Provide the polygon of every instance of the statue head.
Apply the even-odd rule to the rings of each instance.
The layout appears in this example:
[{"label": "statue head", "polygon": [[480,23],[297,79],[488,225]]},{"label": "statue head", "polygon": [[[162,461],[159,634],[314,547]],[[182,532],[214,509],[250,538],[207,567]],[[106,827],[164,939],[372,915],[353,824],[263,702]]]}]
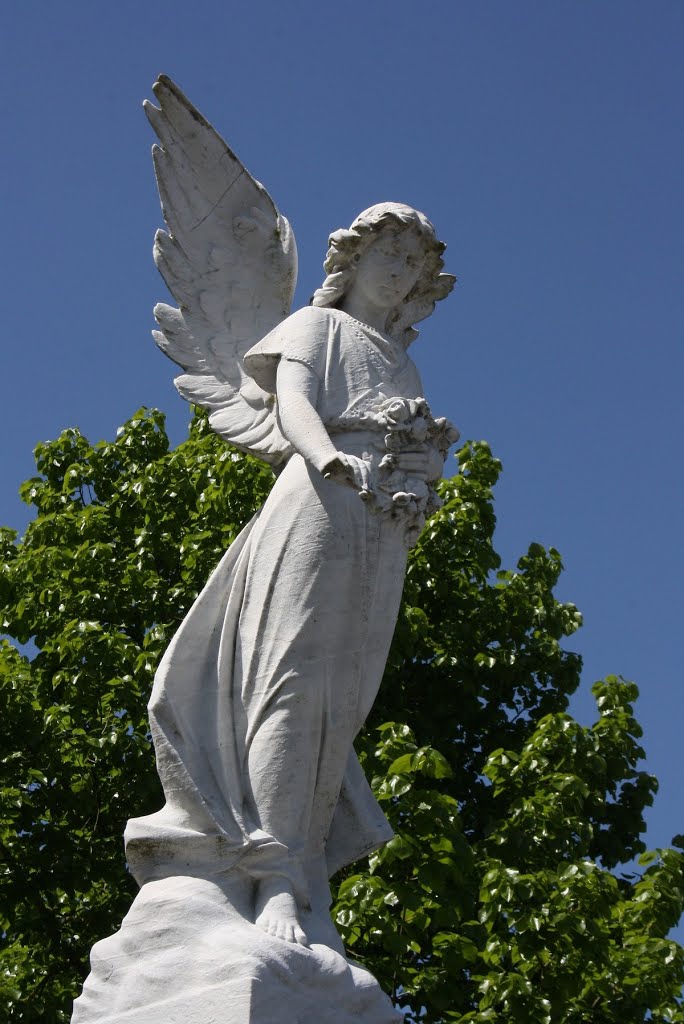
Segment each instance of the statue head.
[{"label": "statue head", "polygon": [[327,277],[312,299],[312,305],[334,307],[340,304],[355,278],[361,257],[386,229],[411,232],[419,239],[424,253],[424,259],[419,277],[409,292],[389,312],[386,331],[390,336],[408,346],[418,333],[412,326],[431,314],[437,301],[446,297],[455,285],[455,277],[441,272],[444,265],[442,255],[446,247],[437,237],[433,225],[421,212],[400,203],[380,203],[362,212],[348,229],[340,229],[330,234],[329,247],[324,265]]}]

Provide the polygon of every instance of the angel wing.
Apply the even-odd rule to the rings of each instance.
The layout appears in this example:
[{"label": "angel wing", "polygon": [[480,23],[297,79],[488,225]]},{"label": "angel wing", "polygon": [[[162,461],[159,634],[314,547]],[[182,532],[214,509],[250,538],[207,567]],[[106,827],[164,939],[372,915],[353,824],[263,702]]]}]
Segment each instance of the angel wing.
[{"label": "angel wing", "polygon": [[159,348],[186,372],[174,379],[181,396],[208,409],[211,428],[232,444],[276,466],[290,454],[290,447],[278,428],[274,400],[244,372],[243,354],[290,313],[298,266],[294,236],[287,220],[280,214],[267,191],[250,174],[218,134],[168,77],[161,75],[152,88],[160,108],[145,100],[144,109],[162,145],[153,146],[153,158],[163,214],[169,232],[157,231],[154,246],[154,261],[180,309],[161,303],[153,310],[160,330],[152,333]]}]

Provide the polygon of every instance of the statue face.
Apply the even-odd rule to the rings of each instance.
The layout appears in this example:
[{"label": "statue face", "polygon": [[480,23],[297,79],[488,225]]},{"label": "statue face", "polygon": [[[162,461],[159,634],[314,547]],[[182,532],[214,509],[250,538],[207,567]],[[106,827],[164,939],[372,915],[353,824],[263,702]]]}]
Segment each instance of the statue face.
[{"label": "statue face", "polygon": [[407,296],[417,281],[422,271],[426,253],[424,241],[416,231],[399,227],[387,226],[373,240],[358,261],[354,282],[358,291],[375,307],[392,309]]}]

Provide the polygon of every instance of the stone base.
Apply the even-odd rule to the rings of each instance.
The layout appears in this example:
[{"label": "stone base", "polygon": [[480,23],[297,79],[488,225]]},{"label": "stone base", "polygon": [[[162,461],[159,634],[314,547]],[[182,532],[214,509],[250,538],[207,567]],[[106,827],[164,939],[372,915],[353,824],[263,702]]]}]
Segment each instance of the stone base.
[{"label": "stone base", "polygon": [[91,970],[81,996],[75,1001],[72,1024],[278,1024],[400,1024],[402,1017],[369,973],[327,945],[316,943],[313,935],[311,949],[272,938],[248,921],[225,884],[187,877],[173,877],[144,884],[117,933],[97,943],[91,951]]}]

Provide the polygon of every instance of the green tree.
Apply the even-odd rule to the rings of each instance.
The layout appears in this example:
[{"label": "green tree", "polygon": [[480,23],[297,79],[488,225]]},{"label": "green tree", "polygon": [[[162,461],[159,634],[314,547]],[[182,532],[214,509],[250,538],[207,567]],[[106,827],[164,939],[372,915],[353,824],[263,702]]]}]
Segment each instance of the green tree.
[{"label": "green tree", "polygon": [[[358,749],[397,835],[387,847],[340,880],[334,914],[351,954],[369,966],[414,1022],[572,1022],[684,1022],[678,997],[684,978],[684,951],[666,937],[684,906],[684,856],[676,848],[643,853],[643,811],[654,795],[656,781],[637,767],[643,755],[632,709],[637,687],[616,677],[595,685],[599,719],[587,729],[567,715],[568,699],[579,683],[580,659],[559,646],[581,623],[578,611],[552,596],[562,566],[557,552],[532,545],[514,571],[501,571],[493,545],[492,489],[500,467],[484,444],[467,444],[459,454],[461,474],[443,485],[444,508],[432,519],[411,556],[403,604],[380,697]],[[219,557],[267,496],[271,471],[222,444],[198,417],[186,442],[170,452],[160,412],[139,411],[111,442],[92,445],[75,429],[36,449],[37,473],[20,491],[37,512],[23,539],[0,529],[0,629],[25,648],[0,640],[1,802],[0,1001],[9,1022],[67,1022],[92,943],[117,928],[136,890],[125,870],[121,839],[126,817],[156,809],[161,799],[144,711],[158,658]],[[639,856],[642,873],[616,871]]]}]

